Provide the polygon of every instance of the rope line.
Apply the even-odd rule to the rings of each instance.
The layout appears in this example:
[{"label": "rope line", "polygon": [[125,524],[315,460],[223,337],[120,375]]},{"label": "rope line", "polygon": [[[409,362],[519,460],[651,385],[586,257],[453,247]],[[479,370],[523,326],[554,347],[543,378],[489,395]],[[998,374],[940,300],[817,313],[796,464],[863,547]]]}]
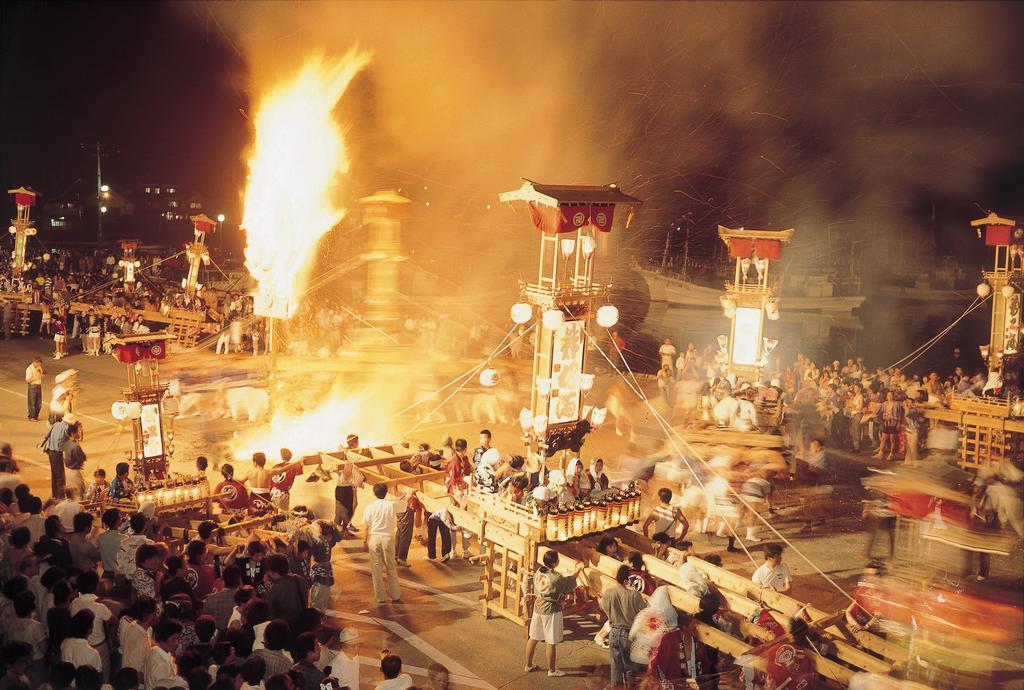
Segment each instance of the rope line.
[{"label": "rope line", "polygon": [[[822,570],[796,546],[776,529],[772,524],[757,511],[723,478],[710,465],[675,428],[667,425],[671,432],[704,466],[708,471],[716,477],[723,480],[729,492],[777,537],[787,545],[817,573],[821,576],[838,591],[850,601],[854,601],[851,595]],[[660,413],[648,403],[649,408],[656,418],[667,424]],[[607,355],[595,344],[598,350],[608,359]],[[616,368],[621,377],[621,372]]]}]

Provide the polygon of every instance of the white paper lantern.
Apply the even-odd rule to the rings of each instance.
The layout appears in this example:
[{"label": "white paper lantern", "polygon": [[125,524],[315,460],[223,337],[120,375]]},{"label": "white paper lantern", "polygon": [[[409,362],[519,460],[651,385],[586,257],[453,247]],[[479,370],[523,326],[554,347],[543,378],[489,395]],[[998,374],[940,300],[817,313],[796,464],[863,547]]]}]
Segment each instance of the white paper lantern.
[{"label": "white paper lantern", "polygon": [[594,408],[591,413],[590,418],[591,425],[595,428],[600,427],[605,421],[607,414],[607,408]]},{"label": "white paper lantern", "polygon": [[560,243],[561,252],[564,258],[568,258],[572,254],[575,249],[576,241],[573,237],[573,239],[566,238],[561,240]]},{"label": "white paper lantern", "polygon": [[610,305],[604,305],[597,310],[596,317],[598,325],[605,328],[609,328],[613,326],[618,322],[619,314],[617,307]]},{"label": "white paper lantern", "polygon": [[542,434],[546,431],[548,424],[548,417],[545,415],[537,415],[533,420],[533,428],[534,432],[538,434]]},{"label": "white paper lantern", "polygon": [[542,318],[542,322],[545,328],[552,330],[557,329],[564,321],[564,315],[562,311],[557,309],[551,309],[545,311]]},{"label": "white paper lantern", "polygon": [[487,367],[480,372],[479,381],[484,387],[493,387],[497,385],[500,377],[498,371],[492,367]]},{"label": "white paper lantern", "polygon": [[578,383],[581,390],[585,392],[590,391],[593,387],[595,377],[594,374],[580,373],[578,379]]},{"label": "white paper lantern", "polygon": [[1001,292],[1002,296],[1006,299],[1011,299],[1016,293],[1016,292],[1012,285],[1007,285],[1002,288]]},{"label": "white paper lantern", "polygon": [[528,431],[532,427],[533,421],[533,416],[530,410],[524,407],[521,410],[519,414],[519,422],[524,433]]},{"label": "white paper lantern", "polygon": [[124,401],[115,401],[111,407],[111,414],[115,420],[122,421],[128,416],[128,403]]},{"label": "white paper lantern", "polygon": [[529,321],[533,315],[533,310],[531,304],[519,302],[519,303],[513,304],[510,311],[513,322],[517,324],[523,324]]},{"label": "white paper lantern", "polygon": [[589,258],[593,254],[596,249],[596,239],[588,235],[584,235],[580,240],[580,248],[585,257]]},{"label": "white paper lantern", "polygon": [[976,291],[979,297],[984,298],[988,297],[992,291],[991,285],[986,282],[982,282],[977,286]]},{"label": "white paper lantern", "polygon": [[142,406],[141,402],[135,401],[127,404],[127,415],[130,419],[135,420],[139,419],[142,415]]}]

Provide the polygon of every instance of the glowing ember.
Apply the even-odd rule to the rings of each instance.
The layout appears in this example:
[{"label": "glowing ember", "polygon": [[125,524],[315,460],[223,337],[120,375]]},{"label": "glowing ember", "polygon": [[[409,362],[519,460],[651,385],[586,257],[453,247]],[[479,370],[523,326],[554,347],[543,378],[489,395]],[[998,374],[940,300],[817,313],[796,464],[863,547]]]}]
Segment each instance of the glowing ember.
[{"label": "glowing ember", "polygon": [[309,59],[296,78],[265,95],[254,118],[255,138],[249,164],[243,223],[247,237],[246,266],[259,284],[258,292],[270,300],[271,309],[284,316],[291,317],[307,282],[315,250],[321,237],[345,216],[345,209],[337,206],[332,197],[340,176],[348,172],[349,164],[343,132],[331,113],[353,78],[369,62],[369,55],[353,50],[338,62],[330,63],[320,58]]}]

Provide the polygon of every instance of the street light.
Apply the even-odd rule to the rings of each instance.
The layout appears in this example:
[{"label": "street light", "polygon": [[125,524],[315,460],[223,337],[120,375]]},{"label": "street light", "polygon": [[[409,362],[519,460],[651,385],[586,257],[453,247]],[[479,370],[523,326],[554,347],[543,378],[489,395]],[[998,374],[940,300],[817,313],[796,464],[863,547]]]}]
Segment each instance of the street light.
[{"label": "street light", "polygon": [[221,214],[218,214],[217,219],[219,223],[223,223],[225,220],[225,216],[222,212]]},{"label": "street light", "polygon": [[100,207],[100,212],[104,214],[107,213],[108,209],[106,205]]},{"label": "street light", "polygon": [[103,183],[100,187],[100,191],[106,193],[110,191],[109,185]]}]

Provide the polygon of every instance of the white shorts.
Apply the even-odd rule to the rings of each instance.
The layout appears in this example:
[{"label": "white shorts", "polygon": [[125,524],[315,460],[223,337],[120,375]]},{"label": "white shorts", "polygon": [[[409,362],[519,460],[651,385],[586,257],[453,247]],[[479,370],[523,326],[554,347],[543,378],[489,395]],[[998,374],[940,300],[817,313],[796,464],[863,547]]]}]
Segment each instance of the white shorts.
[{"label": "white shorts", "polygon": [[529,631],[529,638],[539,642],[545,642],[548,644],[559,644],[563,639],[563,615],[561,611],[554,614],[544,614],[534,611],[531,619]]},{"label": "white shorts", "polygon": [[58,343],[63,342],[64,342],[66,338],[63,334],[58,333],[54,335],[54,341]]}]

